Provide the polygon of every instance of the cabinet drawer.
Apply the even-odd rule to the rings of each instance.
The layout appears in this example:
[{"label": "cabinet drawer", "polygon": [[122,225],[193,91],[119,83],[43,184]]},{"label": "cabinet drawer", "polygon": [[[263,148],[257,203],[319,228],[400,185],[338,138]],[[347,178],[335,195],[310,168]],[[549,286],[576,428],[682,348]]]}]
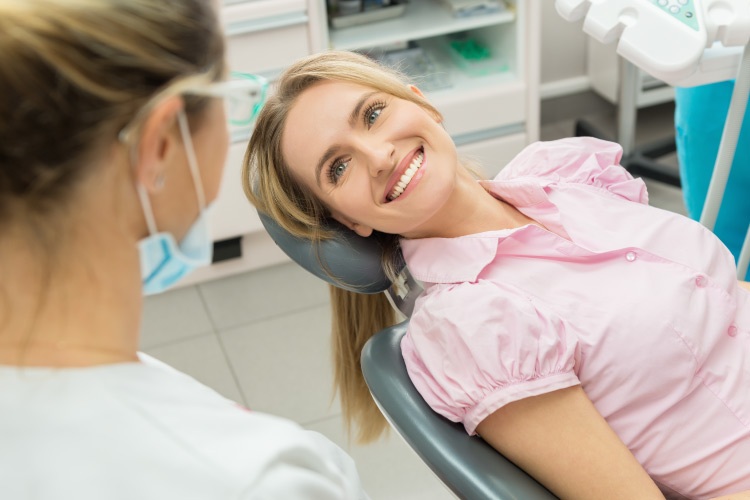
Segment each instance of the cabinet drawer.
[{"label": "cabinet drawer", "polygon": [[458,147],[459,156],[475,164],[483,178],[491,179],[527,145],[527,138],[526,133],[518,133],[509,135],[497,137],[485,140],[465,144]]},{"label": "cabinet drawer", "polygon": [[234,237],[260,230],[262,225],[255,209],[246,198],[241,184],[241,168],[247,142],[243,142],[230,145],[221,185],[219,195],[210,213],[210,223],[213,241],[216,241]]},{"label": "cabinet drawer", "polygon": [[230,70],[253,73],[274,72],[283,69],[294,61],[309,54],[310,48],[307,19],[305,15],[301,14],[273,24],[269,24],[261,29],[253,29],[243,32],[230,33],[227,38],[227,58]]},{"label": "cabinet drawer", "polygon": [[458,86],[448,91],[439,92],[427,96],[443,114],[446,130],[452,135],[462,135],[524,122],[526,121],[526,88],[520,81],[501,85],[489,85],[464,88]]}]

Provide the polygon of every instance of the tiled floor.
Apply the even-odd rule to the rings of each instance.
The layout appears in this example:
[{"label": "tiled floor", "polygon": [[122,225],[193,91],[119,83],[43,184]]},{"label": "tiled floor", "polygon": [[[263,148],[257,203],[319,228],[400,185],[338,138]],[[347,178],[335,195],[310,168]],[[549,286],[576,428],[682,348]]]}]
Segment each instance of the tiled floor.
[{"label": "tiled floor", "polygon": [[[187,373],[226,396],[257,410],[284,416],[322,433],[349,451],[357,463],[364,485],[373,500],[438,500],[454,498],[400,439],[392,433],[389,438],[369,446],[356,446],[348,443],[343,429],[338,402],[332,399],[332,373],[329,344],[330,319],[327,287],[320,281],[291,263],[178,289],[146,300],[141,344],[143,350]],[[543,103],[542,140],[549,140],[573,135],[574,113],[584,109],[594,109],[589,119],[606,130],[613,130],[614,112],[611,106],[594,101],[594,108],[584,108],[575,100]],[[640,112],[636,144],[673,134],[671,105],[662,105]],[[652,205],[684,213],[680,190],[647,180]],[[665,160],[676,164],[674,156]]]}]

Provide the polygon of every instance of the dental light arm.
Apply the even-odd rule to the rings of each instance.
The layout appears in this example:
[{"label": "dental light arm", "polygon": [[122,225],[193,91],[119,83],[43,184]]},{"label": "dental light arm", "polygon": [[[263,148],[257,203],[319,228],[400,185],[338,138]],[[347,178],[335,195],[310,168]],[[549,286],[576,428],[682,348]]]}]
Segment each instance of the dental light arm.
[{"label": "dental light arm", "polygon": [[[730,79],[736,75],[739,48],[744,47],[750,39],[750,3],[746,0],[556,0],[556,7],[560,15],[568,21],[583,21],[583,31],[601,43],[617,43],[617,52],[626,59],[653,76],[673,86],[692,86],[724,80],[728,70],[735,70]],[[714,51],[712,57],[703,64],[706,49],[714,47],[734,47],[738,49],[726,51]]]}]

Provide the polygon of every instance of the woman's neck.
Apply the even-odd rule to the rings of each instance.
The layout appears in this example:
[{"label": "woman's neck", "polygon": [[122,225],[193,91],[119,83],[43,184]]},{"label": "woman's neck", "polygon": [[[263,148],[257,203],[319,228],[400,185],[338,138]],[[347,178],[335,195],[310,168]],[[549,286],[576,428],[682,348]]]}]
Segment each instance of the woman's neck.
[{"label": "woman's neck", "polygon": [[455,188],[438,213],[426,224],[413,233],[401,235],[413,239],[431,237],[451,238],[495,230],[510,229],[530,224],[537,224],[534,220],[526,216],[509,203],[496,198],[482,187],[467,170],[461,169],[458,174]]}]

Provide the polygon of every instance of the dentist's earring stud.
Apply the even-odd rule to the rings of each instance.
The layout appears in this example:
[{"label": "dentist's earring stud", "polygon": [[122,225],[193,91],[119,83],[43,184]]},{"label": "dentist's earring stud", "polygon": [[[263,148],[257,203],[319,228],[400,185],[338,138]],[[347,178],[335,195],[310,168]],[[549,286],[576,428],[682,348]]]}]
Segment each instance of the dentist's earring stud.
[{"label": "dentist's earring stud", "polygon": [[164,187],[165,183],[165,175],[161,172],[156,178],[154,184],[156,190],[160,190]]}]

